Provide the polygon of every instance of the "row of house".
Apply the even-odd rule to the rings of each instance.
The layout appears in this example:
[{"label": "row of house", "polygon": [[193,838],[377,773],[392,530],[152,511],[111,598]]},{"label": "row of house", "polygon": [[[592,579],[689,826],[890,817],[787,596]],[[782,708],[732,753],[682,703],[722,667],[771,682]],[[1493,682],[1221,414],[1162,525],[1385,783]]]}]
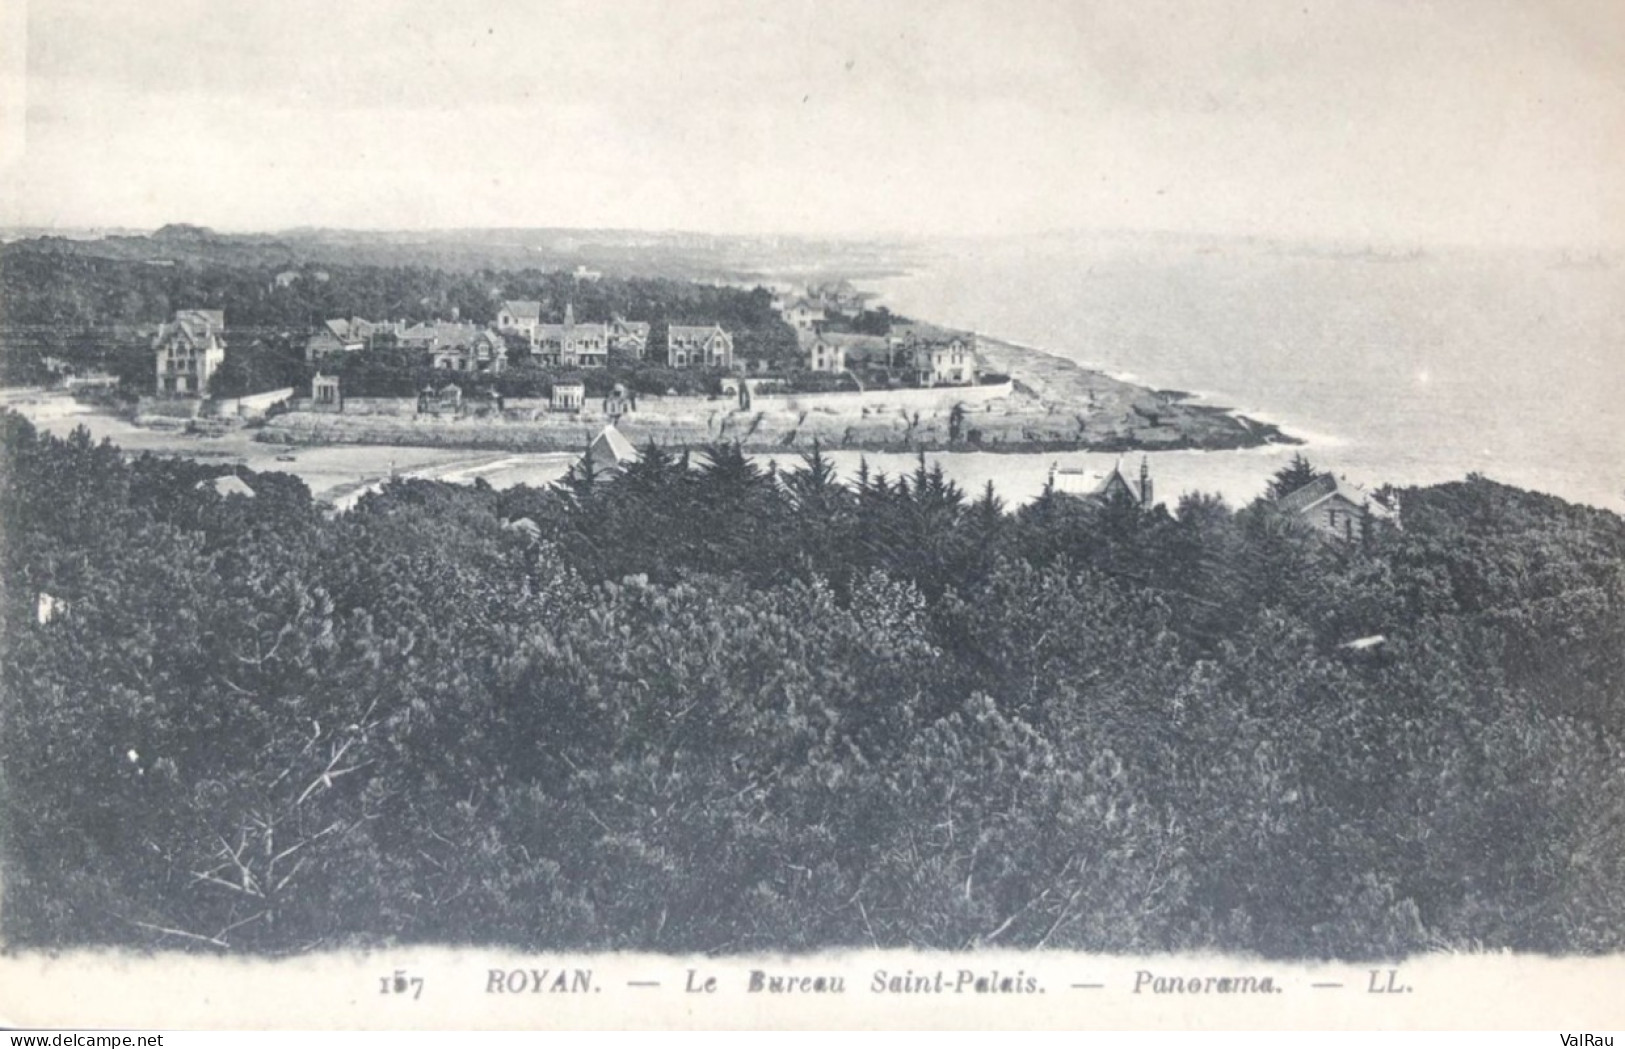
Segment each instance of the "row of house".
[{"label": "row of house", "polygon": [[[425,354],[436,369],[472,374],[501,374],[509,365],[509,336],[523,339],[540,362],[565,369],[606,367],[611,351],[647,359],[652,325],[615,316],[609,322],[579,322],[568,304],[561,322],[542,322],[542,303],[534,300],[508,300],[502,304],[494,329],[455,319],[408,324],[355,317],[329,319],[306,339],[305,358],[317,366],[327,356],[364,350],[386,336],[400,346]],[[976,381],[975,336],[926,325],[900,325],[887,337],[823,331],[816,325],[800,329],[808,369],[829,374],[884,368],[921,386],[968,385]],[[173,395],[201,395],[225,357],[225,316],[220,310],[181,310],[161,328],[155,343],[158,393]],[[739,370],[733,335],[719,325],[670,325],[665,332],[665,364],[670,367]],[[803,306],[823,319],[831,309],[861,308],[864,296],[843,283],[818,287],[816,301],[803,297],[787,307],[791,313]]]},{"label": "row of house", "polygon": [[649,324],[632,325],[617,316],[612,324],[598,323],[577,323],[572,304],[567,304],[562,323],[546,323],[541,320],[542,303],[534,300],[510,300],[503,303],[497,318],[497,331],[525,338],[533,353],[546,363],[571,367],[603,367],[611,350],[631,353],[641,357],[647,349]]},{"label": "row of house", "polygon": [[[156,371],[156,392],[162,396],[194,397],[206,394],[211,378],[224,362],[226,349],[226,318],[223,310],[183,309],[175,312],[171,320],[160,325],[153,343]],[[402,325],[386,322],[374,322],[355,317],[329,320],[306,340],[306,358],[314,362],[329,354],[358,351],[371,345],[376,337],[383,334],[399,335]]]},{"label": "row of house", "polygon": [[314,362],[331,353],[353,352],[372,347],[377,337],[383,335],[398,336],[405,325],[399,323],[370,321],[358,317],[330,319],[306,340],[306,360]]},{"label": "row of house", "polygon": [[[641,358],[649,356],[650,322],[630,321],[616,314],[607,322],[577,322],[572,304],[567,304],[562,322],[552,323],[541,321],[541,302],[533,300],[510,300],[503,303],[497,317],[497,331],[526,338],[533,353],[546,364],[567,367],[604,367],[611,351]],[[666,333],[665,360],[670,368],[706,367],[732,370],[735,364],[733,335],[718,325],[669,325]]]},{"label": "row of house", "polygon": [[[546,364],[570,368],[606,367],[610,350],[646,357],[651,326],[646,322],[630,322],[618,317],[608,323],[577,323],[569,305],[562,323],[541,323],[539,302],[505,302],[496,330],[457,320],[435,320],[412,325],[354,317],[329,319],[305,340],[306,361],[318,365],[328,356],[366,350],[381,336],[391,337],[398,346],[424,353],[435,369],[474,374],[498,374],[509,366],[508,334],[525,336],[536,356]],[[225,316],[222,310],[177,310],[171,320],[161,325],[154,340],[156,391],[162,396],[202,396],[225,357]],[[735,368],[733,335],[718,325],[673,325],[666,333],[666,361],[671,368]]]},{"label": "row of house", "polygon": [[[391,334],[399,346],[427,354],[434,368],[467,373],[501,373],[509,364],[508,336],[523,338],[536,358],[546,365],[569,368],[604,368],[612,351],[640,358],[648,357],[651,324],[615,316],[608,322],[577,322],[572,305],[567,305],[562,322],[542,322],[540,301],[511,300],[503,302],[494,329],[459,320],[434,320],[409,326],[356,318],[330,320],[306,341],[306,360],[318,364],[326,355],[365,349],[378,334]],[[669,325],[667,329],[665,363],[674,368],[710,367],[731,370],[735,364],[733,335],[718,325]]]},{"label": "row of house", "polygon": [[897,325],[885,336],[830,330],[839,322],[844,323],[864,312],[875,295],[859,291],[847,280],[809,284],[803,292],[781,292],[773,298],[773,307],[790,327],[796,330],[808,370],[830,374],[868,371],[883,368],[920,386],[967,385],[976,383],[977,369],[975,335],[922,324]]},{"label": "row of house", "polygon": [[[392,334],[399,345],[428,354],[435,368],[471,373],[502,372],[508,365],[507,335],[523,338],[542,364],[568,368],[605,367],[611,351],[646,358],[651,325],[616,317],[607,322],[578,322],[568,304],[562,322],[542,322],[540,303],[531,299],[504,302],[494,331],[469,322],[437,320],[409,326],[356,318],[330,320],[306,342],[307,359],[316,364],[328,354],[362,350],[379,334]],[[888,368],[922,386],[969,385],[976,381],[975,336],[968,333],[917,324],[897,326],[889,337],[826,331],[801,332],[808,370],[833,374],[874,367]],[[737,370],[733,335],[719,325],[672,325],[667,326],[664,361],[669,367]]]},{"label": "row of house", "polygon": [[802,334],[802,343],[809,370],[834,374],[882,368],[906,376],[918,386],[973,385],[977,377],[975,335],[926,325],[900,325],[888,336],[819,331]]},{"label": "row of house", "polygon": [[782,292],[774,296],[772,306],[790,326],[800,332],[813,332],[819,330],[824,323],[836,317],[851,317],[861,313],[875,296],[871,293],[860,292],[847,280],[809,284],[803,292]]},{"label": "row of house", "polygon": [[[464,390],[453,381],[439,386],[427,385],[417,394],[417,414],[461,414],[466,407]],[[341,376],[327,374],[318,369],[311,379],[309,410],[319,412],[344,412],[344,403]],[[577,414],[587,410],[586,384],[579,380],[559,380],[551,384],[547,407],[550,412]],[[636,411],[636,397],[624,384],[616,384],[601,401],[601,412],[612,427],[627,414]],[[505,397],[497,390],[486,391],[477,409],[501,413],[507,406]]]},{"label": "row of house", "polygon": [[438,321],[419,323],[402,331],[395,337],[398,346],[426,354],[432,366],[437,369],[473,373],[497,374],[507,369],[508,344],[500,333],[467,322]]}]

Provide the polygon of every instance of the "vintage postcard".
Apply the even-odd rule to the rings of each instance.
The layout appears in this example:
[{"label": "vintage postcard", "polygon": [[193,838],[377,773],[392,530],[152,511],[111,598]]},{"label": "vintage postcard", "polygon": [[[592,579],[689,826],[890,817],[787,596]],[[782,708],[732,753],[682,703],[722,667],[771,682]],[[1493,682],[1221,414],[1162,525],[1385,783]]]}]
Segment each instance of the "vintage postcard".
[{"label": "vintage postcard", "polygon": [[1589,1035],[1625,1026],[1625,412],[1625,13],[1602,0],[1359,5],[1295,2],[575,0],[0,1],[0,1025],[25,1028],[1507,1028]]}]

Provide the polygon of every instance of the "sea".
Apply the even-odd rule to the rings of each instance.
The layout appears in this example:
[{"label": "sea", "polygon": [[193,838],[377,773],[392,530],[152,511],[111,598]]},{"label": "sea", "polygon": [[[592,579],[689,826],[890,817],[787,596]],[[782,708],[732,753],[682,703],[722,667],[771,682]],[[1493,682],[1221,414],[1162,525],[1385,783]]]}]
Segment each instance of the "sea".
[{"label": "sea", "polygon": [[[1171,503],[1184,491],[1216,492],[1236,504],[1252,499],[1295,452],[1361,486],[1432,484],[1474,474],[1625,513],[1625,258],[1615,254],[1496,248],[1388,247],[1145,234],[1080,234],[934,244],[925,265],[877,285],[884,304],[899,312],[1029,345],[1158,389],[1175,389],[1281,427],[1306,444],[1235,452],[1161,452],[1147,457],[1159,497]],[[1024,456],[950,455],[936,457],[959,483],[978,488],[989,480],[1013,502],[1035,495],[1052,465],[1109,470],[1116,457],[1081,454]],[[870,457],[871,468],[908,469],[907,457]]]}]

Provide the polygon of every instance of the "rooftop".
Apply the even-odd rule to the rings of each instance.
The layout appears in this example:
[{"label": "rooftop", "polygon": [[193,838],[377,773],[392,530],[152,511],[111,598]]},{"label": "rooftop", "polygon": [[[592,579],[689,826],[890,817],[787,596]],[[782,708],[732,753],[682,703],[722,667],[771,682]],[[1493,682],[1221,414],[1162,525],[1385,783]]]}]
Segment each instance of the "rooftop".
[{"label": "rooftop", "polygon": [[630,441],[612,424],[603,428],[590,444],[588,454],[598,466],[620,465],[638,459],[638,453]]}]

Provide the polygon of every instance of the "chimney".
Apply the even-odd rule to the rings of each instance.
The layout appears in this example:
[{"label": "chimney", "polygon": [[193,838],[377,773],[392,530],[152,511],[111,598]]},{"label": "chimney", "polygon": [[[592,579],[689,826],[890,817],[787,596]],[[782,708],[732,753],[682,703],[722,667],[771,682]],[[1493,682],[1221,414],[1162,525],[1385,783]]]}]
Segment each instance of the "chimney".
[{"label": "chimney", "polygon": [[1140,472],[1140,500],[1142,508],[1150,508],[1153,501],[1153,487],[1149,471],[1148,458],[1142,454],[1142,462]]}]

